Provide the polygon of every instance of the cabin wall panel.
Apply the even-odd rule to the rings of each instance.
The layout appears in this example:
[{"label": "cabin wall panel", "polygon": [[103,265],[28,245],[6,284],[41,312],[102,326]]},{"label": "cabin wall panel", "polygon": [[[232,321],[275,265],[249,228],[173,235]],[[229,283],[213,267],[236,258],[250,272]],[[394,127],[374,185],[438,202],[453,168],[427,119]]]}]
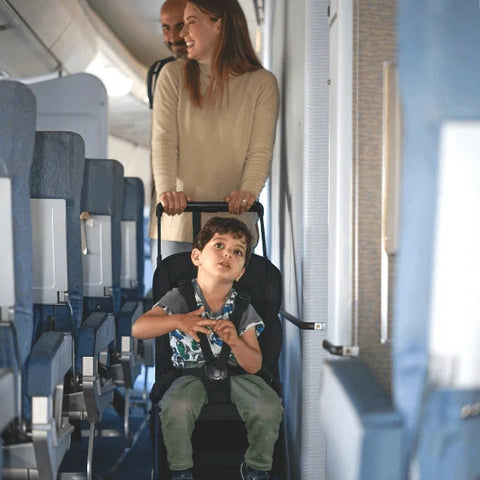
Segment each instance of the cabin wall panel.
[{"label": "cabin wall panel", "polygon": [[328,0],[310,0],[306,2],[305,19],[305,110],[303,183],[304,187],[303,196],[303,259],[302,274],[303,278],[302,301],[302,319],[306,322],[316,322],[328,326],[326,330],[303,331],[302,345],[303,361],[303,384],[305,400],[303,406],[302,430],[304,462],[303,478],[323,478],[326,473],[326,442],[320,423],[322,412],[318,401],[324,380],[324,359],[330,355],[321,347],[329,332],[328,319],[329,315],[329,213],[329,74],[330,54],[329,35]]},{"label": "cabin wall panel", "polygon": [[[280,115],[272,171],[269,203],[271,215],[270,251],[273,261],[282,270],[284,285],[284,309],[306,322],[327,322],[328,234],[327,222],[328,182],[328,1],[308,0],[304,2],[290,2],[286,0],[274,0],[266,3],[265,66],[274,72],[279,83],[281,99]],[[322,363],[325,353],[321,346],[326,331],[302,330],[285,321],[282,366],[286,412],[285,423],[287,434],[292,479],[325,478],[325,454],[320,427],[320,412],[317,400],[320,392]]]},{"label": "cabin wall panel", "polygon": [[[295,316],[301,316],[302,268],[303,225],[302,216],[302,187],[304,100],[304,2],[288,2],[288,0],[271,0],[265,3],[265,66],[276,75],[280,91],[280,111],[271,176],[270,201],[271,227],[269,252],[272,260],[282,271],[284,285],[284,308]],[[285,424],[292,469],[292,478],[301,479],[302,444],[301,440],[302,390],[302,366],[301,333],[298,328],[286,323],[284,330],[284,348],[282,354],[282,374],[284,382]]]},{"label": "cabin wall panel", "polygon": [[387,391],[391,391],[391,345],[380,343],[381,295],[381,245],[382,207],[382,178],[383,62],[395,62],[395,38],[396,2],[392,0],[358,0],[354,5],[354,55],[353,76],[354,92],[353,98],[354,178],[354,228],[356,245],[354,266],[354,310],[353,314],[357,328],[356,334],[361,356]]}]

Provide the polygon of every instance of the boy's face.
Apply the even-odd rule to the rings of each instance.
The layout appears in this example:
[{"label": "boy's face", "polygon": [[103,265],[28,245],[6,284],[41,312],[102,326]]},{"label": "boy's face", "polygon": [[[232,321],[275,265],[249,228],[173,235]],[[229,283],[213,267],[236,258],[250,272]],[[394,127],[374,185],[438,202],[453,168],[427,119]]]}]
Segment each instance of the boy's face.
[{"label": "boy's face", "polygon": [[230,234],[218,234],[217,232],[201,251],[195,248],[192,251],[192,261],[199,269],[199,276],[208,275],[226,281],[231,282],[239,280],[245,271],[245,260],[246,244],[244,238],[235,238]]}]

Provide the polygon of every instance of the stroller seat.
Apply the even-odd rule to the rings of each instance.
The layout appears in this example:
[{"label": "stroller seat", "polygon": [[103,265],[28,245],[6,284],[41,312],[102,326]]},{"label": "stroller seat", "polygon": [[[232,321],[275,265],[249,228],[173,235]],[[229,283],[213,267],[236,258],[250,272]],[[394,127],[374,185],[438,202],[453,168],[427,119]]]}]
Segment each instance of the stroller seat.
[{"label": "stroller seat", "polygon": [[[221,473],[223,468],[234,467],[238,471],[248,444],[245,427],[235,406],[231,402],[219,404],[205,404],[197,420],[192,438],[195,469],[195,478],[212,478],[215,470],[220,478],[234,478]],[[270,384],[281,398],[282,394],[278,363],[281,350],[283,329],[278,316],[282,298],[282,278],[280,272],[268,259],[264,250],[264,256],[253,254],[241,279],[233,285],[238,292],[248,294],[252,305],[265,323],[265,329],[258,338],[263,358],[262,372],[266,373]],[[162,440],[158,403],[177,375],[171,361],[172,352],[170,347],[168,334],[156,338],[156,380],[150,395],[152,402],[151,428],[154,453],[154,479],[170,479],[169,472]],[[155,303],[168,291],[196,277],[196,269],[190,258],[190,252],[182,252],[167,257],[159,263],[154,275],[153,286],[153,299]],[[283,428],[282,424],[276,450],[272,478],[282,478],[282,446]],[[201,211],[206,211],[204,205],[193,202],[187,208],[194,212],[194,231],[199,228],[200,222],[195,219],[195,214]],[[257,203],[254,208],[258,208],[263,234],[263,208]],[[225,203],[217,203],[214,207],[209,203],[209,213],[213,208],[223,209],[227,208]],[[206,477],[206,468],[209,472]]]}]

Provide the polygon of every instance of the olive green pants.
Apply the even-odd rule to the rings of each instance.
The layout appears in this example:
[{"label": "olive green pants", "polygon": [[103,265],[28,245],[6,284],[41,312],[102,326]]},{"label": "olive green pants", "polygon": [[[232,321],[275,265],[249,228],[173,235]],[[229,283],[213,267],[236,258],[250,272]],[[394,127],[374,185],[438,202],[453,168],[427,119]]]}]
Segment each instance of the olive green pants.
[{"label": "olive green pants", "polygon": [[[246,425],[249,446],[245,454],[245,461],[250,467],[260,470],[267,471],[271,470],[274,445],[277,439],[283,412],[281,401],[275,391],[259,376],[248,374],[231,376],[231,400],[236,406],[240,416]],[[160,418],[164,442],[167,450],[168,462],[171,470],[183,470],[193,467],[193,463],[191,438],[195,422],[198,417],[203,406],[207,401],[207,395],[206,390],[200,378],[192,376],[182,376],[175,380],[165,394],[160,402]]]}]

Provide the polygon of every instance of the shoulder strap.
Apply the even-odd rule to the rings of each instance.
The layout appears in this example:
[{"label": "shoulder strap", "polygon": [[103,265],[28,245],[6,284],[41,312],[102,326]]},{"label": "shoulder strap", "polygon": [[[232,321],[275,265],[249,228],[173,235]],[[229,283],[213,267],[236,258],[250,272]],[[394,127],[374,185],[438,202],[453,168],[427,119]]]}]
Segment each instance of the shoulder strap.
[{"label": "shoulder strap", "polygon": [[[243,292],[238,292],[234,305],[234,308],[230,318],[238,332],[242,316],[247,309],[250,302],[250,298],[249,295]],[[196,310],[197,306],[194,287],[191,281],[184,281],[178,288],[185,300],[189,311]],[[208,364],[215,360],[214,356],[207,338],[205,334],[199,333],[200,345],[205,359]],[[224,343],[218,358],[221,362],[226,362],[230,353],[231,347],[226,343]]]},{"label": "shoulder strap", "polygon": [[153,108],[153,100],[157,79],[160,72],[164,65],[176,59],[172,56],[167,58],[156,61],[150,68],[147,74],[147,90],[150,110]]},{"label": "shoulder strap", "polygon": [[197,309],[197,304],[196,300],[194,287],[191,280],[187,280],[179,285],[178,289],[184,298],[187,304],[188,312],[193,311]]},{"label": "shoulder strap", "polygon": [[[194,287],[192,281],[186,281],[178,287],[179,291],[184,298],[187,304],[188,311],[193,311],[197,309],[197,304],[196,300]],[[214,360],[214,356],[212,352],[207,338],[205,334],[199,333],[198,335],[200,339],[200,346],[207,364]]]},{"label": "shoulder strap", "polygon": [[235,300],[234,307],[232,314],[230,318],[234,324],[238,332],[239,330],[240,322],[243,315],[247,309],[250,302],[250,297],[247,293],[243,292],[239,292]]},{"label": "shoulder strap", "polygon": [[[238,334],[239,332],[240,322],[243,314],[246,310],[250,302],[250,298],[247,294],[239,292],[235,299],[234,308],[232,313],[230,319],[234,324]],[[224,343],[222,347],[221,351],[218,357],[220,364],[226,365],[227,363],[231,348],[227,343]],[[211,352],[209,344],[208,346]],[[203,352],[203,346],[202,349]]]}]

